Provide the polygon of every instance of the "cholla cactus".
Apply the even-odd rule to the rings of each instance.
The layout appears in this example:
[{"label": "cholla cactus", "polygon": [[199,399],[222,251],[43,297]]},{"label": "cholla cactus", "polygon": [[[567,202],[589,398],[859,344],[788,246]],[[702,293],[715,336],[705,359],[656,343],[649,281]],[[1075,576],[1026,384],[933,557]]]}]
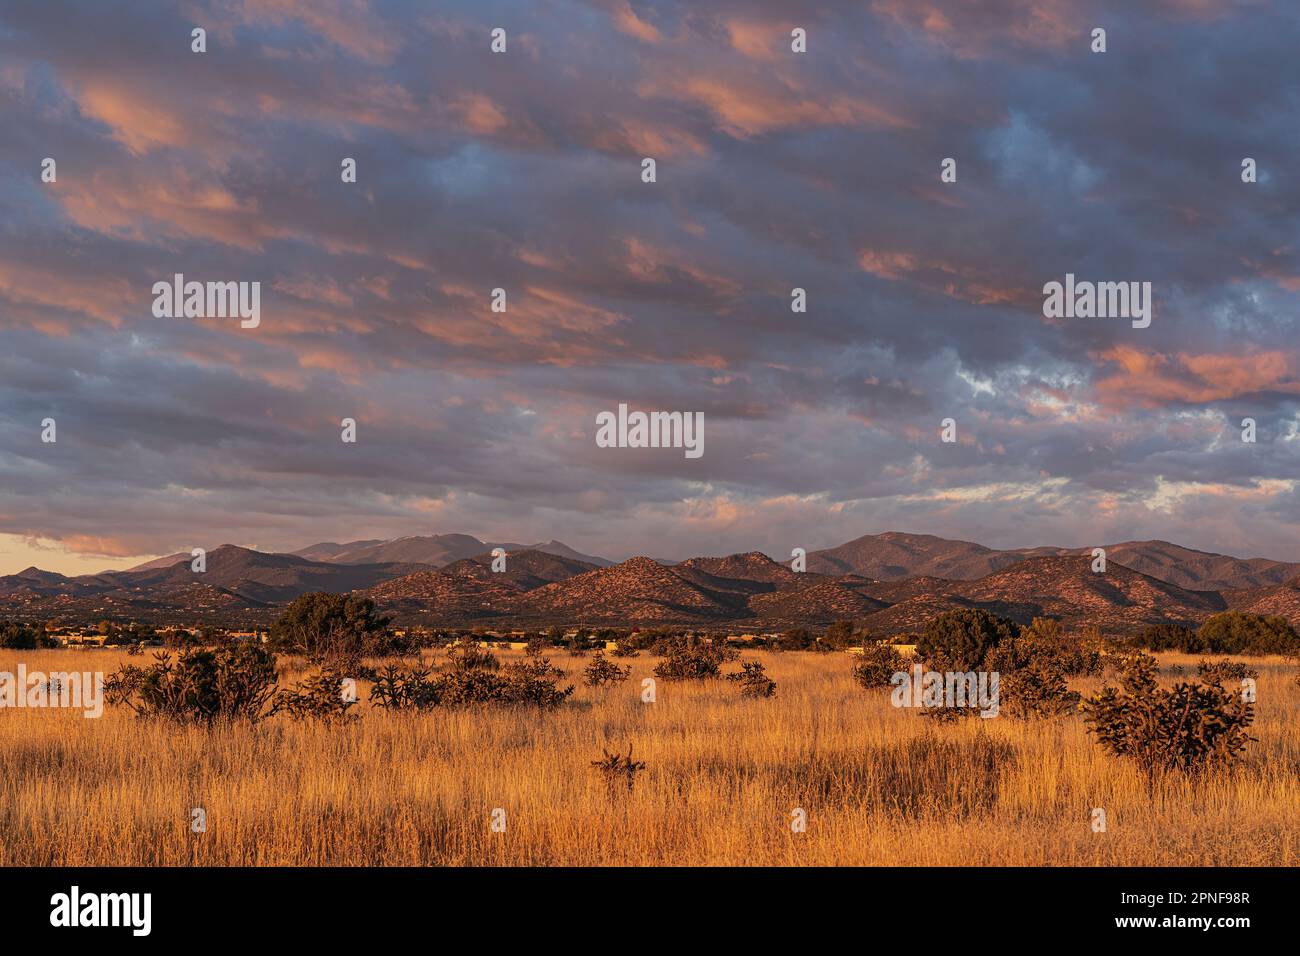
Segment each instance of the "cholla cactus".
[{"label": "cholla cactus", "polygon": [[1198,677],[1204,682],[1222,685],[1229,680],[1239,682],[1245,679],[1254,679],[1259,677],[1259,671],[1240,661],[1211,661],[1203,658],[1198,664]]},{"label": "cholla cactus", "polygon": [[616,752],[612,754],[602,747],[604,758],[591,761],[591,766],[602,774],[612,793],[620,780],[624,781],[629,792],[633,790],[637,773],[645,771],[645,762],[632,760],[632,746],[630,743],[627,755],[621,755]]},{"label": "cholla cactus", "polygon": [[606,659],[602,651],[597,650],[591,662],[584,669],[584,683],[590,687],[602,686],[606,684],[616,684],[627,680],[631,673],[631,667],[621,668]]},{"label": "cholla cactus", "polygon": [[433,707],[456,707],[485,704],[523,704],[546,708],[558,707],[574,692],[573,684],[563,688],[557,686],[566,673],[551,664],[547,657],[535,657],[500,667],[495,657],[487,653],[451,655],[447,668],[435,673],[423,668],[403,671],[391,666],[376,675],[370,698],[374,705],[388,709],[425,709]]},{"label": "cholla cactus", "polygon": [[866,689],[885,688],[890,687],[894,673],[907,670],[907,663],[901,654],[892,645],[875,642],[864,642],[860,659],[855,663],[852,672],[854,680]]},{"label": "cholla cactus", "polygon": [[391,663],[384,671],[375,675],[370,694],[370,702],[374,706],[386,709],[414,709],[421,710],[436,706],[440,701],[437,682],[430,678],[431,670],[427,668],[401,670]]},{"label": "cholla cactus", "polygon": [[175,659],[168,651],[154,654],[155,663],[146,667],[125,665],[106,680],[105,691],[109,702],[129,706],[141,717],[166,719],[181,723],[211,723],[236,720],[257,721],[271,715],[270,703],[276,691],[277,671],[275,656],[257,644],[236,644],[214,649],[194,649],[183,651]]},{"label": "cholla cactus", "polygon": [[742,671],[726,675],[727,680],[739,683],[741,687],[741,693],[743,697],[757,698],[769,698],[775,695],[776,683],[766,675],[764,665],[759,661],[742,662]]},{"label": "cholla cactus", "polygon": [[295,720],[313,720],[328,724],[344,724],[356,717],[349,711],[358,701],[353,697],[345,697],[343,690],[345,674],[337,668],[324,667],[318,675],[302,680],[295,688],[281,690],[277,693],[271,713],[283,711]]},{"label": "cholla cactus", "polygon": [[730,658],[726,649],[716,645],[703,643],[696,640],[673,640],[664,646],[665,658],[654,668],[654,676],[662,680],[709,679],[721,676],[721,665]]},{"label": "cholla cactus", "polygon": [[1052,718],[1077,711],[1081,701],[1081,694],[1069,689],[1064,674],[1055,661],[1031,664],[1001,677],[1000,684],[1000,695],[1003,709],[1011,717],[1024,720]]},{"label": "cholla cactus", "polygon": [[1243,695],[1206,682],[1176,684],[1170,689],[1159,688],[1156,682],[1156,662],[1150,655],[1140,654],[1129,658],[1123,671],[1120,689],[1108,686],[1083,704],[1089,730],[1109,753],[1134,760],[1145,770],[1149,792],[1154,790],[1156,778],[1168,771],[1198,773],[1229,765],[1252,739],[1246,732],[1254,719],[1253,706]]}]

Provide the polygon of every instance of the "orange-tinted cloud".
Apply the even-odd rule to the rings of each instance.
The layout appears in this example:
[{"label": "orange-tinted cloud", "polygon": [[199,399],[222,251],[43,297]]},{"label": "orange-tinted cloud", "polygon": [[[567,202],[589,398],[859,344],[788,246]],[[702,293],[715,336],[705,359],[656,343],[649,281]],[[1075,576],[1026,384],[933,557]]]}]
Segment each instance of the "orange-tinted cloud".
[{"label": "orange-tinted cloud", "polygon": [[651,24],[639,18],[633,10],[627,0],[610,0],[609,7],[610,17],[616,29],[623,33],[648,43],[658,43],[662,38],[659,31]]},{"label": "orange-tinted cloud", "polygon": [[1119,371],[1099,379],[1093,384],[1098,400],[1107,407],[1158,407],[1174,403],[1201,403],[1229,399],[1264,391],[1277,391],[1300,395],[1300,380],[1294,367],[1295,357],[1281,351],[1263,351],[1244,354],[1166,354],[1144,351],[1128,346],[1117,346],[1098,355],[1100,360],[1118,367]]},{"label": "orange-tinted cloud", "polygon": [[1002,0],[990,3],[953,4],[934,0],[875,0],[871,7],[875,14],[889,19],[962,57],[975,58],[987,56],[997,49],[1009,46],[1033,48],[1060,49],[1073,40],[1079,40],[1085,36],[1085,24],[1079,6],[1070,0]]},{"label": "orange-tinted cloud", "polygon": [[465,94],[454,101],[451,106],[452,111],[461,119],[467,129],[478,134],[494,134],[507,125],[508,120],[503,110],[488,97],[480,94]]},{"label": "orange-tinted cloud", "polygon": [[240,12],[244,23],[251,25],[267,24],[282,25],[291,20],[298,22],[312,33],[357,57],[379,64],[389,64],[402,46],[402,34],[387,24],[364,0],[243,0]]},{"label": "orange-tinted cloud", "polygon": [[766,62],[775,61],[783,50],[789,51],[790,29],[782,25],[758,21],[741,19],[732,19],[725,24],[731,44],[736,51],[749,58]]},{"label": "orange-tinted cloud", "polygon": [[711,74],[668,75],[644,81],[639,88],[640,95],[647,98],[663,97],[695,104],[709,111],[719,129],[731,136],[743,139],[782,129],[826,127],[850,127],[907,128],[913,123],[882,105],[844,93],[816,95],[806,94],[776,81],[748,76],[742,80]]},{"label": "orange-tinted cloud", "polygon": [[186,121],[175,107],[146,93],[113,83],[106,77],[100,76],[86,83],[74,94],[85,113],[110,127],[112,137],[123,144],[133,155],[140,156],[160,147],[192,145],[194,139],[187,127]]}]

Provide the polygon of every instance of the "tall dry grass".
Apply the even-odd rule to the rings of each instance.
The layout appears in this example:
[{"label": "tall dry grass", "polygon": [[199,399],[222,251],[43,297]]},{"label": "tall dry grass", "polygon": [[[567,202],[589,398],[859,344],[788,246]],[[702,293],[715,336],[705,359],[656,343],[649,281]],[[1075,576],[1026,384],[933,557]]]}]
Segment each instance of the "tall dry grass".
[{"label": "tall dry grass", "polygon": [[[640,703],[640,679],[650,675],[655,658],[633,658],[633,679],[620,687],[593,690],[580,686],[581,660],[553,657],[579,685],[572,704],[554,712],[490,710],[392,714],[359,705],[360,720],[340,730],[276,719],[255,727],[179,728],[138,720],[125,708],[109,708],[99,721],[62,711],[0,710],[0,864],[7,865],[806,865],[1296,865],[1300,857],[1300,689],[1291,681],[1297,667],[1277,658],[1261,660],[1255,738],[1237,771],[1199,782],[1170,779],[1149,799],[1139,769],[1104,754],[1087,736],[1081,717],[1025,725],[1002,717],[941,727],[889,704],[887,692],[865,692],[852,682],[848,655],[762,655],[779,691],[773,700],[746,700],[727,682],[658,685],[657,703]],[[114,669],[129,658],[117,650],[3,652],[0,669]],[[607,786],[589,761],[630,743],[647,766],[632,792]],[[1108,832],[1092,833],[1088,815],[1095,806],[1106,809]],[[1161,663],[1195,672],[1195,657],[1166,654]],[[206,810],[207,833],[190,832],[191,809]],[[493,808],[506,810],[505,833],[489,829]],[[791,831],[793,809],[807,812],[807,832]],[[1089,678],[1072,684],[1087,693],[1101,682]]]}]

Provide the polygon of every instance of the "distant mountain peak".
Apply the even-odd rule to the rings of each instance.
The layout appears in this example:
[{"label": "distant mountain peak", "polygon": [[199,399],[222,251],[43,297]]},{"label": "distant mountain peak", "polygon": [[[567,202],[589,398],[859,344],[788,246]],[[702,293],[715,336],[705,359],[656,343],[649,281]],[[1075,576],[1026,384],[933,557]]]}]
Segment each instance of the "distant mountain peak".
[{"label": "distant mountain peak", "polygon": [[[759,550],[665,562],[640,554],[617,564],[579,554],[555,538],[538,545],[485,542],[467,534],[409,535],[398,539],[319,543],[296,554],[263,552],[226,542],[208,552],[206,573],[193,573],[189,551],[158,559],[134,569],[69,578],[34,567],[0,578],[0,615],[11,609],[25,615],[158,616],[266,613],[308,591],[360,592],[399,613],[428,621],[511,621],[533,626],[550,623],[783,625],[814,624],[850,617],[880,635],[916,629],[947,609],[980,607],[1024,623],[1036,616],[1055,617],[1071,628],[1094,623],[1111,632],[1130,632],[1153,623],[1195,623],[1227,607],[1300,619],[1300,565],[1266,559],[1244,559],[1190,549],[1165,541],[1131,541],[1107,546],[1107,571],[1092,572],[1090,549],[1045,547],[1000,551],[970,542],[890,530],[809,554],[807,573],[798,573]],[[492,549],[507,550],[506,571],[492,571]]]}]

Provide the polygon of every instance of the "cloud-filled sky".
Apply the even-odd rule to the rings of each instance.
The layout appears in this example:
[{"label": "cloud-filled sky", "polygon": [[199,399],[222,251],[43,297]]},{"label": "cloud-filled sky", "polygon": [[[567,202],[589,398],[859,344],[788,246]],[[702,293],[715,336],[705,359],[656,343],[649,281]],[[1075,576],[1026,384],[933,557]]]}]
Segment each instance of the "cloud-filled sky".
[{"label": "cloud-filled sky", "polygon": [[[559,540],[612,558],[828,547],[867,532],[911,529],[1003,547],[1163,538],[1206,550],[1300,560],[1300,352],[1296,345],[1300,260],[1300,11],[1295,3],[869,0],[672,2],[243,0],[149,4],[53,1],[0,6],[0,574],[29,566],[84,572],[221,542],[286,551],[317,541],[462,531],[495,540]],[[1145,330],[1123,319],[1044,319],[1042,286],[1069,273],[1090,281],[1151,281],[1155,318]],[[619,406],[705,413],[705,453],[596,447],[596,414]],[[154,317],[152,285],[178,273],[191,280],[261,282],[261,320]],[[792,288],[807,290],[807,313],[791,312]],[[957,443],[940,442],[942,419],[957,421]],[[807,30],[807,53],[790,51],[794,27]],[[191,52],[193,28],[207,30],[207,53]],[[642,158],[656,159],[657,182],[641,182]],[[491,311],[491,289],[507,290],[507,312]],[[1106,28],[1106,53],[1091,52],[1093,27]],[[945,157],[957,159],[957,182],[940,182]],[[57,443],[40,441],[44,418],[56,419]],[[343,158],[357,160],[357,183],[342,182]],[[1242,183],[1244,157],[1257,161],[1258,182]],[[340,420],[351,417],[359,441],[342,443]],[[494,27],[506,30],[506,53],[489,50]],[[1257,442],[1240,440],[1245,416],[1257,420]],[[42,182],[43,158],[56,159],[57,182]]]}]

